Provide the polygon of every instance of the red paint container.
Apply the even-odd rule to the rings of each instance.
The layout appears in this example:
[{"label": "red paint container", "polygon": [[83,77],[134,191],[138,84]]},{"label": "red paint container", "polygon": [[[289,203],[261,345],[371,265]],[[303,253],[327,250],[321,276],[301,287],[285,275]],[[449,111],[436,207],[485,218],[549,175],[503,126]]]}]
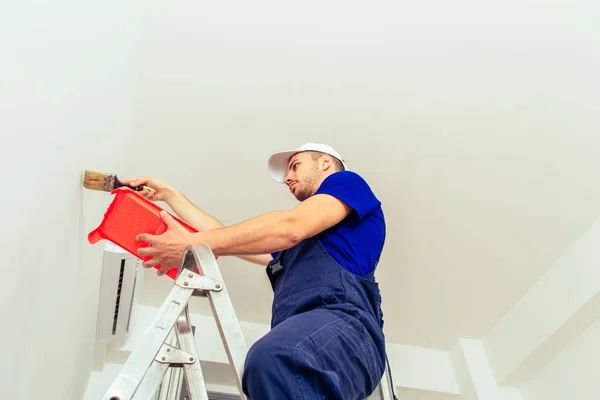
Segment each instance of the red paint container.
[{"label": "red paint container", "polygon": [[[88,241],[92,244],[105,239],[117,245],[137,257],[145,261],[151,259],[151,256],[141,256],[137,253],[138,249],[150,246],[145,242],[136,241],[138,234],[147,233],[154,235],[160,235],[166,231],[167,227],[160,217],[160,213],[163,209],[127,187],[121,187],[110,192],[116,196],[105,212],[103,221],[97,228],[88,234]],[[175,216],[172,217],[190,232],[199,232]],[[166,275],[175,280],[179,267],[167,270]],[[159,270],[160,265],[154,267]]]}]

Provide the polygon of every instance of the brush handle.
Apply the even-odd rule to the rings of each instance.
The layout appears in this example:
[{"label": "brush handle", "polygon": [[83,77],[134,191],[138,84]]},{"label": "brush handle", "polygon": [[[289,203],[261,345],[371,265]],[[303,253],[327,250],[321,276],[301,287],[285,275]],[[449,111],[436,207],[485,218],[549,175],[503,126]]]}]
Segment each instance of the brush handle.
[{"label": "brush handle", "polygon": [[120,181],[116,175],[112,174],[110,176],[110,183],[109,187],[112,187],[111,191],[120,187],[127,187],[133,190],[133,191],[140,192],[144,190],[147,190],[151,192],[155,192],[157,191],[147,186],[142,185],[138,186],[133,186],[129,184],[126,184]]},{"label": "brush handle", "polygon": [[113,190],[117,188],[125,186],[133,190],[133,191],[140,192],[144,190],[149,190],[147,191],[156,193],[156,190],[148,186],[143,185],[137,186],[133,186],[129,184],[125,184],[118,179],[115,175],[111,175],[112,180],[112,184]]},{"label": "brush handle", "polygon": [[145,186],[143,185],[135,187],[127,185],[129,187],[133,190],[137,192],[142,192],[140,191],[146,190],[150,192],[155,192],[157,191],[148,186]]}]

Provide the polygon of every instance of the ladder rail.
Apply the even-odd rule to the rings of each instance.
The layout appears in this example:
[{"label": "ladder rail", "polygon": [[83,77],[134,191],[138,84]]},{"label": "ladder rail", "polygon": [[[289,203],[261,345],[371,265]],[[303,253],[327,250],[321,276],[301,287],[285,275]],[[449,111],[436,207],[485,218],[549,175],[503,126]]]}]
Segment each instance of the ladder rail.
[{"label": "ladder rail", "polygon": [[140,351],[133,351],[129,356],[119,374],[113,383],[109,388],[104,398],[106,400],[120,400],[132,398],[143,379],[146,372],[153,363],[156,355],[166,340],[169,333],[178,317],[183,310],[192,294],[192,290],[182,288],[175,285],[170,294],[162,305],[146,331],[137,347]]},{"label": "ladder rail", "polygon": [[203,275],[217,282],[221,282],[221,291],[207,293],[211,308],[216,320],[217,325],[222,341],[223,341],[230,366],[234,369],[237,387],[239,392],[244,400],[242,385],[242,378],[244,370],[245,359],[248,351],[248,347],[240,324],[237,318],[226,287],[223,282],[223,279],[213,253],[209,247],[204,245],[195,248],[190,246],[188,249],[194,257],[194,264],[200,266]]},{"label": "ladder rail", "polygon": [[[155,392],[151,400],[168,400],[172,398],[179,398],[173,396],[174,391],[179,390],[180,393],[180,388],[179,381],[182,381],[180,371],[181,373],[181,369],[170,368],[165,374],[158,388]],[[172,330],[168,337],[167,341],[165,343],[173,346],[177,346],[177,340],[174,329]],[[173,388],[175,381],[177,388]]]},{"label": "ladder rail", "polygon": [[379,388],[379,392],[381,400],[394,400],[389,374],[389,369],[386,368],[380,382]]},{"label": "ladder rail", "polygon": [[184,364],[183,368],[184,370],[186,385],[191,399],[196,400],[208,400],[208,393],[200,364],[200,360],[189,316],[189,309],[187,306],[176,322],[176,333],[180,349],[191,355],[194,360],[193,364]]},{"label": "ladder rail", "polygon": [[[144,400],[151,399],[160,385],[169,368],[169,364],[165,363],[160,363],[156,361],[153,361],[144,377],[138,386],[137,389],[133,395],[132,399],[137,400]],[[123,399],[129,399],[126,397],[120,397]]]}]

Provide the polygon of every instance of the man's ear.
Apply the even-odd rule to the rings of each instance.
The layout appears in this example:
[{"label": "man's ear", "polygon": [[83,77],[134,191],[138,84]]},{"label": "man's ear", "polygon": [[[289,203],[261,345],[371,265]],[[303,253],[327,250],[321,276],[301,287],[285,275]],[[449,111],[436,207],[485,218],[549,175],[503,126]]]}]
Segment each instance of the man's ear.
[{"label": "man's ear", "polygon": [[333,161],[330,155],[326,154],[325,153],[322,157],[322,169],[323,171],[327,171],[329,169],[333,166]]}]

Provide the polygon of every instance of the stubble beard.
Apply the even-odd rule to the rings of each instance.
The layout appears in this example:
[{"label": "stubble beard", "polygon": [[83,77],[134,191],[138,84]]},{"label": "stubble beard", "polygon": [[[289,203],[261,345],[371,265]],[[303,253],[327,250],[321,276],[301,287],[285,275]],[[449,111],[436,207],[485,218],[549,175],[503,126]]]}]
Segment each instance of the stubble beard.
[{"label": "stubble beard", "polygon": [[319,178],[319,173],[316,164],[313,169],[308,173],[302,185],[297,184],[295,196],[297,200],[301,202],[307,199],[313,195],[314,187]]}]

